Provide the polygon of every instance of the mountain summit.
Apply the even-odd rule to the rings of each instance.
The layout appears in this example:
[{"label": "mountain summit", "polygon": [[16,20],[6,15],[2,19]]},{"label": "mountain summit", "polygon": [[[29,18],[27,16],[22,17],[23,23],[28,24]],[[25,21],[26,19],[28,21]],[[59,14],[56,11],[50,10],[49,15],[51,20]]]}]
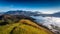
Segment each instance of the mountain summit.
[{"label": "mountain summit", "polygon": [[3,14],[5,14],[16,15],[23,15],[30,16],[35,15],[39,15],[39,12],[37,12],[27,11],[18,10],[14,11],[9,11]]}]

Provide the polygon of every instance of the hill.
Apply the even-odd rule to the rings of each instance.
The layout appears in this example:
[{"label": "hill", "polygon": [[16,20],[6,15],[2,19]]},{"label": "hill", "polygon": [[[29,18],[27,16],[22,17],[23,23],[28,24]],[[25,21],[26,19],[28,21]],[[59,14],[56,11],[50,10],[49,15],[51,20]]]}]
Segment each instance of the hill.
[{"label": "hill", "polygon": [[35,21],[36,20],[31,17],[23,15],[12,15],[4,14],[6,15],[1,15],[0,18],[0,34],[54,34],[52,32],[42,26],[37,24]]},{"label": "hill", "polygon": [[47,29],[43,27],[39,26],[30,20],[24,19],[20,20],[19,22],[11,24],[7,24],[7,25],[0,26],[0,34],[54,34],[52,32]]},{"label": "hill", "polygon": [[31,17],[23,15],[10,15],[4,14],[6,15],[0,15],[0,25],[3,25],[15,23],[22,19],[28,19],[32,21],[36,20]]}]

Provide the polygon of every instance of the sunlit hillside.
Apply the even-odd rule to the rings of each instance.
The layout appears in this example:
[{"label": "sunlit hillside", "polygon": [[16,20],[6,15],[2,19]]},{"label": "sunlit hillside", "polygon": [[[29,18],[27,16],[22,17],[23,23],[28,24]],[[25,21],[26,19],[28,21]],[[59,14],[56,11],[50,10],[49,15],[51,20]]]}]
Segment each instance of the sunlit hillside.
[{"label": "sunlit hillside", "polygon": [[23,19],[19,21],[19,22],[11,24],[7,24],[7,25],[0,26],[0,34],[54,34],[52,32],[47,29],[43,27],[39,26],[33,22],[29,20]]}]

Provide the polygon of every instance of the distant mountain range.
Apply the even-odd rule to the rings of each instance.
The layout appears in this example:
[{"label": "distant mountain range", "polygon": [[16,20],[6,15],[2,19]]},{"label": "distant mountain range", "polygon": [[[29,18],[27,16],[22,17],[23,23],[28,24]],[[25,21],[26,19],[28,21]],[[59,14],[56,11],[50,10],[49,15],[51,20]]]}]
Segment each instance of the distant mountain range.
[{"label": "distant mountain range", "polygon": [[52,14],[42,14],[42,12],[34,11],[36,12],[29,11],[17,10],[15,11],[10,11],[4,12],[0,12],[0,15],[4,14],[15,15],[20,15],[31,16],[38,16],[49,17],[60,17],[60,12],[59,12]]},{"label": "distant mountain range", "polygon": [[56,17],[60,17],[60,12],[59,12],[52,14],[52,16]]},{"label": "distant mountain range", "polygon": [[18,11],[9,11],[3,14],[5,14],[16,15],[24,15],[28,16],[39,15],[38,13],[40,12],[36,12],[28,11],[16,10]]},{"label": "distant mountain range", "polygon": [[0,12],[0,15],[4,14],[6,12]]},{"label": "distant mountain range", "polygon": [[40,16],[47,17],[60,17],[60,12],[56,12],[58,13],[50,14],[40,14]]}]

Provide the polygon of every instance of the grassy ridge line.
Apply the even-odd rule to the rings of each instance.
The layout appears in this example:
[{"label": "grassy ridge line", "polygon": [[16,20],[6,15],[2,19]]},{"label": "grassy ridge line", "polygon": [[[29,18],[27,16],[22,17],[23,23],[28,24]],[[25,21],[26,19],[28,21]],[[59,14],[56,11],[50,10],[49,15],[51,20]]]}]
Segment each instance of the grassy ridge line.
[{"label": "grassy ridge line", "polygon": [[44,30],[45,33],[45,30],[48,34],[52,34],[53,32],[50,31],[45,28],[44,28],[40,26],[39,26],[33,22],[29,20],[24,19],[23,18],[20,22],[24,24],[27,24],[35,27],[41,29],[39,30]]},{"label": "grassy ridge line", "polygon": [[[38,25],[31,21],[30,20],[23,19],[19,21],[18,23],[8,24],[3,26],[0,26],[0,34],[10,34],[10,33],[14,27],[18,27],[16,28],[17,30],[16,31],[18,33],[20,32],[20,34],[27,34],[28,32],[29,34],[35,33],[36,34],[37,33],[37,34],[52,34],[53,33],[46,29],[37,25]],[[13,31],[15,31],[14,29]],[[15,32],[13,32],[15,34]],[[26,30],[24,31],[24,30]],[[20,29],[19,29],[20,28]],[[22,31],[23,30],[23,31]],[[23,33],[24,32],[24,33]]]},{"label": "grassy ridge line", "polygon": [[[24,24],[21,25],[16,28],[15,29],[13,32],[15,34],[47,34],[49,33],[45,32],[44,31],[34,27]],[[18,32],[17,33],[17,31],[18,31]]]}]

